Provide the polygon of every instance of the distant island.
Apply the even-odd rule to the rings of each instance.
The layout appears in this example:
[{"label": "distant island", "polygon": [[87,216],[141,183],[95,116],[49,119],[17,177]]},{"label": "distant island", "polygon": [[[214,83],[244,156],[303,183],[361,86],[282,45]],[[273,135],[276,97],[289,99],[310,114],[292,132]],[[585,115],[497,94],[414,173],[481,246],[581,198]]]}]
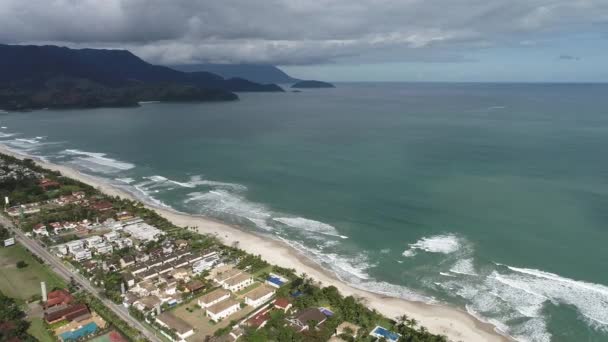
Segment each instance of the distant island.
[{"label": "distant island", "polygon": [[296,83],[291,86],[291,88],[334,88],[336,87],[332,84],[327,82],[318,81],[314,80],[304,80],[306,81],[301,81]]},{"label": "distant island", "polygon": [[289,84],[301,81],[300,80],[292,77],[276,66],[261,64],[214,64],[209,63],[205,64],[177,65],[169,66],[176,70],[187,72],[199,72],[201,71],[213,73],[221,76],[224,78],[242,78],[253,82],[265,84],[269,83],[284,84]]},{"label": "distant island", "polygon": [[183,72],[162,66],[153,65],[144,61],[127,50],[85,49],[73,49],[55,46],[38,46],[6,45],[0,44],[0,110],[28,110],[46,108],[81,108],[137,106],[141,101],[229,101],[239,99],[235,92],[281,92],[285,90],[274,84],[261,84],[240,78],[225,79],[218,75],[208,72]]}]

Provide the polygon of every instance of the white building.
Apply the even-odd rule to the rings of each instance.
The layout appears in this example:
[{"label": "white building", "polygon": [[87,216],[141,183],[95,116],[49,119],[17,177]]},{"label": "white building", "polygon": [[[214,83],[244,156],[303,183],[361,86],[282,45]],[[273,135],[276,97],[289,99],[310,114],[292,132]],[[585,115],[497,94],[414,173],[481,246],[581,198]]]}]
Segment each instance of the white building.
[{"label": "white building", "polygon": [[81,240],[73,240],[75,241],[70,241],[66,243],[66,245],[69,251],[72,252],[75,250],[79,250],[84,248],[84,242]]},{"label": "white building", "polygon": [[114,241],[114,242],[120,250],[121,249],[134,246],[133,245],[133,241],[130,238],[126,237],[124,238],[120,238]]},{"label": "white building", "polygon": [[233,299],[227,299],[211,306],[205,309],[207,314],[213,321],[217,322],[239,311],[240,309],[240,303]]},{"label": "white building", "polygon": [[85,239],[84,239],[86,246],[90,248],[97,245],[102,243],[103,241],[103,239],[99,236],[93,236]]},{"label": "white building", "polygon": [[68,254],[68,249],[66,245],[64,244],[62,245],[60,245],[56,246],[56,251],[60,254],[58,255],[64,256]]},{"label": "white building", "polygon": [[203,308],[207,308],[230,298],[230,292],[223,289],[217,289],[207,294],[202,296],[198,300],[198,305]]},{"label": "white building", "polygon": [[192,270],[194,274],[199,274],[203,272],[212,268],[219,260],[219,258],[216,253],[216,255],[211,256],[203,259],[196,262],[192,265]]},{"label": "white building", "polygon": [[245,303],[254,307],[257,307],[261,305],[270,300],[275,293],[276,289],[270,286],[262,285],[244,295]]},{"label": "white building", "polygon": [[49,233],[46,226],[42,225],[37,225],[33,230],[32,232],[36,235],[39,236],[49,236]]},{"label": "white building", "polygon": [[170,312],[165,312],[156,317],[156,322],[160,325],[164,327],[174,331],[178,338],[176,339],[163,332],[163,334],[173,341],[185,341],[185,339],[195,334],[192,326],[188,323],[182,319],[174,315]]},{"label": "white building", "polygon": [[152,241],[158,241],[159,237],[165,234],[165,233],[157,228],[147,224],[143,222],[138,222],[140,223],[131,224],[123,227],[123,230],[128,233],[134,238],[138,240],[147,242]]},{"label": "white building", "polygon": [[99,244],[94,247],[97,253],[101,254],[105,254],[112,253],[113,251],[113,246],[109,244],[105,243],[100,243],[102,244]]},{"label": "white building", "polygon": [[232,292],[236,292],[241,290],[253,284],[254,280],[252,275],[246,272],[243,272],[233,277],[228,279],[223,282],[222,287]]},{"label": "white building", "polygon": [[91,250],[82,248],[80,249],[71,250],[71,252],[75,260],[78,261],[87,260],[92,258]]},{"label": "white building", "polygon": [[119,233],[112,231],[114,232],[111,232],[104,234],[104,239],[109,242],[113,242],[120,238],[120,237]]}]

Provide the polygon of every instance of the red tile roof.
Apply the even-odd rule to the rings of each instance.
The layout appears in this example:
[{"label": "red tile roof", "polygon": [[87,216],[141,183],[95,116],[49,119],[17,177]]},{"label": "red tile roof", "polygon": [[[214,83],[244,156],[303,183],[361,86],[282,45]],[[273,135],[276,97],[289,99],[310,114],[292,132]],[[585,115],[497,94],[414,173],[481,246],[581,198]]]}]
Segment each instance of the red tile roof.
[{"label": "red tile roof", "polygon": [[74,298],[73,297],[68,291],[63,289],[59,289],[51,292],[47,295],[47,301],[44,306],[46,307],[44,308],[49,308],[58,305],[64,304],[68,304],[72,302]]},{"label": "red tile roof", "polygon": [[274,302],[274,306],[278,308],[284,309],[288,307],[290,304],[289,300],[286,298],[277,298]]},{"label": "red tile roof", "polygon": [[45,313],[45,320],[49,323],[51,323],[65,319],[68,320],[72,320],[78,317],[89,313],[88,307],[84,304],[75,304],[63,309],[50,313]]},{"label": "red tile roof", "polygon": [[247,324],[252,327],[256,327],[256,328],[261,326],[267,321],[270,319],[270,315],[269,310],[264,310],[248,320]]}]

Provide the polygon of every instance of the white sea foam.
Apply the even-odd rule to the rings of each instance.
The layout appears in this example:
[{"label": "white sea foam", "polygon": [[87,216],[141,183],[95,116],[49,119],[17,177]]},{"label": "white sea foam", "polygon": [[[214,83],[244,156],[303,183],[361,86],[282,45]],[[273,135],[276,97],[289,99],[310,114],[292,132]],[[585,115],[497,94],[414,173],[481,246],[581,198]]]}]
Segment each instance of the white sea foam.
[{"label": "white sea foam", "polygon": [[429,237],[424,237],[415,243],[409,245],[409,248],[403,252],[403,256],[408,257],[415,256],[418,251],[423,251],[431,253],[436,253],[449,254],[458,251],[462,246],[463,241],[455,235],[451,234],[446,234],[444,235],[437,235]]},{"label": "white sea foam", "polygon": [[339,234],[336,228],[328,224],[321,222],[300,217],[274,217],[273,220],[284,224],[299,231],[303,231],[307,232],[311,234],[320,234],[337,237],[344,239],[348,238],[347,236]]},{"label": "white sea foam", "polygon": [[476,276],[478,275],[476,271],[475,272],[474,262],[472,258],[469,258],[465,259],[461,259],[456,262],[450,270],[450,272],[455,273],[461,274],[465,275]]},{"label": "white sea foam", "polygon": [[0,127],[2,129],[7,129],[7,127],[5,126],[1,126],[3,127]]},{"label": "white sea foam", "polygon": [[14,133],[0,133],[0,138],[7,138],[12,137],[16,134]]},{"label": "white sea foam", "polygon": [[227,214],[250,220],[254,219],[265,220],[271,217],[270,213],[264,205],[251,202],[247,200],[242,196],[220,189],[207,192],[194,192],[187,194],[188,198],[184,202],[185,204],[196,205],[197,209],[204,213],[219,214]]},{"label": "white sea foam", "polygon": [[247,187],[240,184],[223,182],[208,180],[199,175],[191,177],[189,181],[185,183],[187,187],[194,187],[202,185],[207,186],[214,188],[222,188],[234,191],[246,191]]},{"label": "white sea foam", "polygon": [[126,184],[130,184],[136,181],[132,178],[125,177],[127,178],[115,178],[115,180],[119,181]]},{"label": "white sea foam", "polygon": [[78,165],[85,167],[93,171],[112,172],[129,170],[135,167],[135,165],[131,163],[119,161],[108,157],[107,158],[105,153],[99,153],[83,151],[75,149],[68,149],[63,151],[63,154],[79,156],[79,157],[72,161]]}]

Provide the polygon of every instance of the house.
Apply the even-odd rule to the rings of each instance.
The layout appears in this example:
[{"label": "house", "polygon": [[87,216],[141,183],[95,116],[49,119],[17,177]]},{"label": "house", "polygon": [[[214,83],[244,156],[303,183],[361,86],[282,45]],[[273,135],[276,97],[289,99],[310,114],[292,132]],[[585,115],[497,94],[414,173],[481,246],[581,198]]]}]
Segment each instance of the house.
[{"label": "house", "polygon": [[161,300],[156,296],[154,295],[150,295],[140,299],[133,303],[133,306],[138,310],[142,312],[150,312],[155,311],[159,309],[161,304]]},{"label": "house", "polygon": [[184,280],[188,280],[190,277],[190,273],[186,268],[180,267],[181,268],[176,268],[171,272],[171,276],[175,278],[175,279]]},{"label": "house", "polygon": [[72,295],[68,291],[64,289],[58,289],[60,290],[51,291],[47,296],[47,300],[44,304],[44,308],[47,309],[60,305],[66,305],[71,303],[74,299]]},{"label": "house", "polygon": [[206,313],[213,321],[217,322],[239,311],[240,309],[240,303],[233,299],[229,298],[229,299],[224,300],[206,308]]},{"label": "house", "polygon": [[75,250],[83,249],[84,247],[84,242],[81,240],[73,240],[75,241],[70,241],[66,243],[66,245],[69,251],[72,252]]},{"label": "house", "polygon": [[50,179],[44,178],[39,181],[39,186],[45,191],[47,191],[51,189],[55,189],[60,187],[62,185],[56,181]]},{"label": "house", "polygon": [[109,244],[105,243],[100,243],[102,244],[99,244],[94,247],[97,253],[101,254],[105,254],[112,253],[113,251],[113,246]]},{"label": "house", "polygon": [[250,291],[244,295],[245,303],[254,307],[258,307],[268,301],[276,293],[276,289],[272,287],[264,285],[262,285]]},{"label": "house", "polygon": [[353,324],[349,322],[344,322],[342,323],[336,327],[336,330],[334,336],[342,335],[343,334],[355,337],[357,336],[361,328],[360,326]]},{"label": "house", "polygon": [[122,221],[127,221],[132,219],[136,217],[128,211],[123,211],[117,214],[116,213],[117,220]]},{"label": "house", "polygon": [[230,331],[229,336],[233,338],[233,341],[235,341],[239,339],[244,333],[245,332],[243,328],[242,328],[237,325],[238,326],[232,327],[234,328]]},{"label": "house", "polygon": [[128,272],[124,272],[126,273],[122,273],[122,277],[124,282],[126,283],[128,287],[131,287],[135,285],[135,278],[132,273]]},{"label": "house", "polygon": [[183,249],[187,247],[188,247],[189,243],[187,240],[179,239],[175,241],[175,244],[178,249]]},{"label": "house", "polygon": [[226,280],[235,276],[241,273],[242,273],[242,271],[237,269],[231,268],[225,271],[221,272],[220,272],[215,275],[214,280],[221,285],[223,285]]},{"label": "house", "polygon": [[53,230],[54,234],[57,235],[62,231],[65,229],[63,225],[59,222],[54,222],[49,224]]},{"label": "house", "polygon": [[109,242],[113,242],[120,238],[120,234],[114,231],[107,233],[103,235],[104,239]]},{"label": "house", "polygon": [[84,238],[85,244],[86,246],[90,248],[97,245],[102,243],[103,241],[103,239],[99,236],[92,236],[85,239]]},{"label": "house", "polygon": [[46,226],[42,224],[38,224],[35,226],[34,227],[32,232],[36,235],[39,236],[49,236],[49,233]]},{"label": "house", "polygon": [[[154,241],[158,241],[159,237],[166,234],[157,228],[147,224],[143,222],[140,222],[135,224],[131,224],[123,227],[123,231],[129,234],[134,238],[141,241],[147,242]],[[160,251],[162,254],[162,249]]]},{"label": "house", "polygon": [[319,309],[315,308],[308,308],[303,310],[296,314],[296,315],[291,321],[298,330],[301,331],[309,329],[309,325],[316,327],[325,322],[327,318]]},{"label": "house", "polygon": [[120,260],[119,260],[121,268],[125,268],[135,264],[135,259],[133,256],[128,255],[121,257]]},{"label": "house", "polygon": [[198,305],[203,308],[207,308],[216,304],[220,302],[230,298],[230,292],[223,289],[217,289],[207,294],[202,296],[198,300]]},{"label": "house", "polygon": [[55,248],[57,252],[58,252],[60,256],[64,256],[68,254],[68,250],[67,245],[63,244],[64,245],[57,245]]},{"label": "house", "polygon": [[131,247],[133,246],[133,242],[130,238],[126,237],[124,238],[120,238],[114,241],[114,242],[119,249],[121,249]]},{"label": "house", "polygon": [[97,211],[100,212],[104,212],[113,209],[113,204],[107,201],[98,201],[100,202],[93,203],[91,206],[92,209]]},{"label": "house", "polygon": [[192,280],[185,285],[187,291],[191,293],[194,293],[199,291],[205,288],[205,287],[204,283],[198,280]]},{"label": "house", "polygon": [[139,298],[136,294],[128,292],[123,296],[123,303],[122,301],[124,307],[128,308],[136,302]]},{"label": "house", "polygon": [[292,303],[286,298],[283,297],[275,299],[273,305],[275,308],[283,311],[286,312],[292,307]]},{"label": "house", "polygon": [[[156,317],[156,323],[164,327],[174,331],[178,338],[177,342],[178,341],[182,341],[191,336],[194,335],[194,330],[192,326],[188,323],[182,319],[174,315],[170,312],[164,312]],[[176,341],[172,338],[169,339]]]},{"label": "house", "polygon": [[270,319],[270,309],[266,308],[268,309],[263,310],[247,320],[246,324],[251,327],[257,329],[264,327],[266,324]]},{"label": "house", "polygon": [[44,318],[47,323],[52,324],[64,320],[72,321],[75,320],[79,321],[81,317],[86,316],[90,314],[88,308],[85,304],[73,304],[60,309],[46,312],[44,314]]},{"label": "house", "polygon": [[229,291],[235,292],[239,291],[253,284],[254,280],[252,275],[246,272],[243,272],[233,277],[228,279],[224,282],[222,286],[226,289],[231,290]]},{"label": "house", "polygon": [[81,248],[79,249],[74,249],[73,248],[72,253],[74,260],[78,261],[87,260],[92,258],[92,254],[90,250],[88,249]]}]

